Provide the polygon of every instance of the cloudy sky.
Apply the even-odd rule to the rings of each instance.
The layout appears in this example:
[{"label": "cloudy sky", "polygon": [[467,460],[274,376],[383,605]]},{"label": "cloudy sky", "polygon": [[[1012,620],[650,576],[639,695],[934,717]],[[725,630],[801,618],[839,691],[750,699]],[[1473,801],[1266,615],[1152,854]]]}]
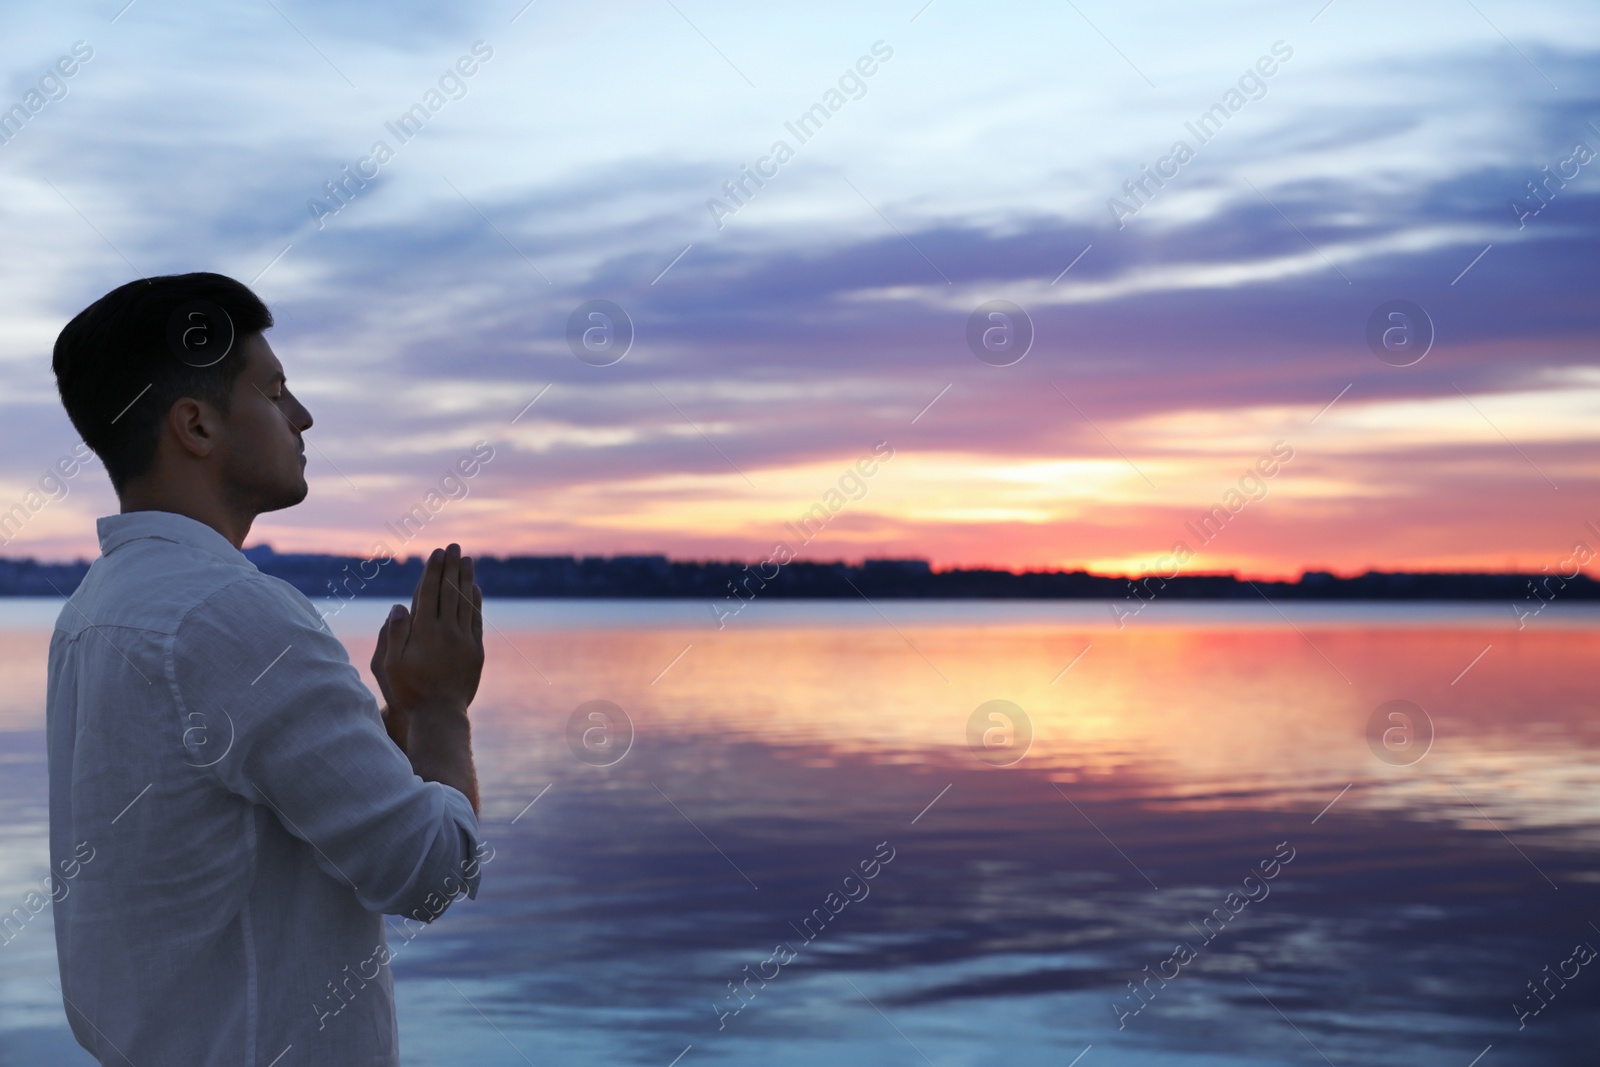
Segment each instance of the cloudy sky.
[{"label": "cloudy sky", "polygon": [[[1291,576],[1302,569],[1554,567],[1600,518],[1600,322],[1595,245],[1600,196],[1600,9],[1579,0],[1160,2],[810,4],[779,13],[715,0],[374,5],[253,0],[224,7],[164,0],[0,8],[0,107],[46,101],[0,149],[1,300],[0,511],[78,443],[55,398],[48,351],[65,320],[103,292],[135,277],[207,268],[251,282],[278,317],[268,337],[313,414],[307,503],[259,521],[251,540],[286,550],[368,551],[479,440],[495,455],[422,537],[479,551],[760,558],[879,441],[894,451],[803,552],[811,559],[916,556],[950,564],[1140,570],[1183,541],[1198,552],[1187,569]],[[94,554],[93,518],[117,508],[98,466],[31,518],[1,553],[52,558]],[[574,355],[568,320],[594,299],[622,308],[634,337],[622,360]],[[1017,363],[968,345],[975,309],[1008,300],[1032,346]],[[1237,513],[1203,547],[1185,525],[1232,499]],[[1414,363],[1426,322],[1384,317],[1397,299],[1424,311],[1434,342]],[[45,76],[75,46],[93,54],[60,83]],[[1274,448],[1293,454],[1267,479],[1245,477]],[[1375,312],[1395,346],[1368,345]],[[402,140],[397,123],[416,104],[418,131]]]}]

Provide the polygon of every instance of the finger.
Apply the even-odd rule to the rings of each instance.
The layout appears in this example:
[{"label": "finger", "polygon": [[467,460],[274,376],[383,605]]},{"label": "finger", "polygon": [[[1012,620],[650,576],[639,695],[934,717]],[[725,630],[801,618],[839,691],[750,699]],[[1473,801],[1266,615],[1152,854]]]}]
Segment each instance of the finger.
[{"label": "finger", "polygon": [[459,544],[451,543],[445,553],[439,597],[439,617],[441,621],[453,622],[457,619],[461,595],[461,553]]},{"label": "finger", "polygon": [[482,611],[483,595],[480,587],[475,584],[472,587],[472,595],[474,607],[474,612],[472,620],[472,631],[477,645],[481,652],[483,644],[484,621]]},{"label": "finger", "polygon": [[469,630],[477,610],[473,597],[475,570],[475,564],[471,556],[462,556],[460,569],[459,602],[457,619],[463,630]]},{"label": "finger", "polygon": [[440,583],[444,572],[445,552],[441,549],[435,549],[430,555],[418,586],[416,609],[413,614],[419,619],[432,620],[438,616],[440,596]]},{"label": "finger", "polygon": [[384,636],[379,639],[385,641],[385,668],[399,660],[407,645],[411,627],[411,615],[403,605],[396,604],[392,608],[385,626]]},{"label": "finger", "polygon": [[424,559],[422,570],[413,591],[412,601],[409,607],[410,614],[414,617],[416,616],[418,609],[422,586],[426,575],[426,567],[427,561]]}]

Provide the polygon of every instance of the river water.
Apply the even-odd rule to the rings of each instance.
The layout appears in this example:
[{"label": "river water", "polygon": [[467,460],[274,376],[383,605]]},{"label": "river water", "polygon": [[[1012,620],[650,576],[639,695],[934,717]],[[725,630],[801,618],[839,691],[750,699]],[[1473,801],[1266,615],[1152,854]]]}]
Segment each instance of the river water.
[{"label": "river water", "polygon": [[[1519,631],[1507,605],[1154,604],[1119,628],[1104,603],[755,603],[719,630],[704,603],[612,601],[490,601],[487,670],[474,713],[485,839],[495,848],[479,894],[409,940],[390,933],[405,1064],[888,1065],[1241,1065],[1592,1064],[1600,1040],[1600,966],[1581,962],[1600,942],[1600,718],[1594,678],[1600,611],[1554,605]],[[0,601],[0,888],[9,909],[47,874],[43,667],[57,601]],[[46,909],[0,946],[0,1064],[81,1063],[57,996],[53,934]],[[385,604],[354,603],[331,620],[358,663],[365,663]]]}]

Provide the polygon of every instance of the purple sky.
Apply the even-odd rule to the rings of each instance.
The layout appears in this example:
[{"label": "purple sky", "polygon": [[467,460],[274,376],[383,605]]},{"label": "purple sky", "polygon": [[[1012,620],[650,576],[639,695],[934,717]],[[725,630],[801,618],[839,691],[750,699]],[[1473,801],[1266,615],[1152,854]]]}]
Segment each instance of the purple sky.
[{"label": "purple sky", "polygon": [[[113,285],[148,274],[212,268],[251,281],[279,318],[269,337],[313,414],[310,500],[258,523],[254,539],[287,549],[365,552],[479,440],[496,450],[466,496],[439,509],[424,540],[460,539],[478,552],[667,552],[676,556],[760,558],[880,440],[895,451],[805,551],[809,559],[915,554],[942,564],[1151,568],[1280,441],[1294,453],[1186,568],[1290,575],[1302,568],[1555,566],[1594,520],[1600,406],[1595,243],[1600,142],[1600,11],[1579,4],[1489,2],[1140,4],[815,6],[781,16],[726,3],[636,3],[583,12],[551,5],[263,5],[227,10],[143,0],[0,12],[8,47],[0,104],[42,102],[0,148],[7,241],[0,508],[25,507],[5,555],[92,555],[94,517],[117,506],[97,468],[69,482],[65,498],[29,510],[29,487],[78,442],[53,395],[48,349],[65,319]],[[604,367],[577,359],[565,336],[574,308],[600,298],[624,308],[636,338],[623,360]],[[1363,339],[1374,309],[1401,298],[1425,309],[1436,339],[1420,363],[1391,367]],[[1035,337],[1020,363],[992,367],[967,348],[968,317],[989,299],[1021,306]],[[365,165],[372,179],[333,201],[323,183]],[[80,40],[93,56],[60,81],[45,73]],[[403,143],[390,127],[416,103],[427,120]],[[826,118],[803,142],[789,128],[815,104]],[[1135,198],[1124,190],[1149,167],[1170,175]],[[768,176],[733,199],[726,190],[749,166]],[[1203,144],[1191,128],[1215,104],[1212,135]]]}]

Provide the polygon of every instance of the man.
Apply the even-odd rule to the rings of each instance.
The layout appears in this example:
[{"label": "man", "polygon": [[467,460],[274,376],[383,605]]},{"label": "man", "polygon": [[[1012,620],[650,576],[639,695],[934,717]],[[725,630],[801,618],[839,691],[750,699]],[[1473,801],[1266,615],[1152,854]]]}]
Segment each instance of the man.
[{"label": "man", "polygon": [[263,335],[272,316],[250,289],[227,277],[203,273],[145,279],[115,289],[73,318],[56,341],[53,365],[66,413],[110,474],[122,513],[98,520],[101,555],[60,614],[50,647],[47,709],[51,861],[58,885],[54,914],[63,998],[76,1039],[104,1064],[162,1067],[398,1064],[397,1033],[384,914],[429,923],[460,895],[476,897],[483,854],[467,713],[483,664],[481,597],[470,560],[453,544],[431,554],[409,610],[396,604],[381,631],[372,666],[389,707],[380,709],[312,604],[288,584],[259,573],[240,551],[256,516],[295,505],[307,496],[303,433],[313,425]]}]

